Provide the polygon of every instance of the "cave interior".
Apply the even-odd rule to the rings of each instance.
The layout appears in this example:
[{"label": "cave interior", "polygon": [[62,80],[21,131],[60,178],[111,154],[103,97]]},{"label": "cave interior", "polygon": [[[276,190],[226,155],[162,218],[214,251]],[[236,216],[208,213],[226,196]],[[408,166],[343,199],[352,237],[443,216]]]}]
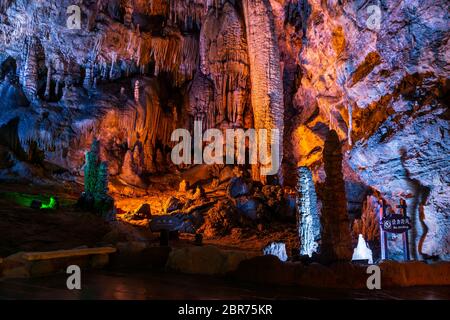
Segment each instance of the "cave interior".
[{"label": "cave interior", "polygon": [[[186,247],[211,246],[224,250],[234,250],[251,255],[275,255],[282,261],[316,261],[326,264],[338,261],[350,261],[362,236],[376,263],[382,260],[382,244],[385,240],[389,251],[385,259],[404,261],[406,249],[410,260],[430,261],[450,261],[450,154],[448,92],[450,72],[448,49],[450,36],[446,1],[381,1],[381,20],[374,27],[368,1],[272,0],[82,0],[75,6],[68,0],[0,0],[0,258],[22,251],[48,251],[109,244],[125,250],[132,245]],[[380,226],[380,212],[388,216],[396,213],[410,218],[410,229],[404,233],[385,233]],[[259,151],[266,150],[271,161],[262,165],[250,138],[225,140],[226,132],[252,132],[257,136]],[[183,151],[184,162],[173,161],[179,135],[192,142]],[[276,132],[278,140],[263,139],[264,132]],[[264,166],[272,164],[271,175],[263,174]]]}]

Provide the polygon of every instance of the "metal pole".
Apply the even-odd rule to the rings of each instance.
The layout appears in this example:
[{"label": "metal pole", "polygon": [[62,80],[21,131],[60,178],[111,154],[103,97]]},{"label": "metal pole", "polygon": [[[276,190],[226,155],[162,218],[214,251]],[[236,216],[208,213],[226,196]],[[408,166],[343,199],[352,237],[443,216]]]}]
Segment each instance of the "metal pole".
[{"label": "metal pole", "polygon": [[[409,261],[410,259],[409,240],[408,231],[405,231],[402,236],[403,240],[404,252],[404,257],[405,261]],[[401,199],[398,208],[400,208],[400,212],[406,219],[407,215],[407,208],[406,201],[403,199]]]},{"label": "metal pole", "polygon": [[382,222],[384,214],[384,208],[385,208],[383,199],[379,201],[379,206],[380,234],[381,257],[381,260],[386,260],[387,258],[387,242],[386,235],[382,227]]}]

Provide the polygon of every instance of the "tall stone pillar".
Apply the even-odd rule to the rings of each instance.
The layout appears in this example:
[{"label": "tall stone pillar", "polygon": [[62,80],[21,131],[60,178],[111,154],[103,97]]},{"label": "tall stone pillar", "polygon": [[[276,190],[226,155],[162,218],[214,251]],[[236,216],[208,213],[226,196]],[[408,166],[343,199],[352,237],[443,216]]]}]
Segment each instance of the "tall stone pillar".
[{"label": "tall stone pillar", "polygon": [[328,133],[325,143],[323,156],[326,178],[323,193],[322,225],[323,229],[322,238],[322,244],[320,257],[323,262],[344,261],[350,261],[352,257],[352,250],[350,229],[350,225],[347,210],[347,203],[344,180],[342,170],[342,153],[340,141],[336,131],[333,130]]},{"label": "tall stone pillar", "polygon": [[320,218],[317,206],[317,197],[311,171],[306,167],[301,167],[298,169],[297,196],[296,202],[297,206],[297,221],[300,244],[300,255],[307,255],[312,258],[313,253],[317,253],[320,248],[321,229]]},{"label": "tall stone pillar", "polygon": [[[269,0],[243,0],[243,8],[246,28],[250,68],[250,77],[252,86],[251,91],[251,101],[253,109],[255,129],[278,129],[280,137],[280,151],[278,157],[279,163],[282,164],[283,152],[283,147],[281,142],[284,134],[284,103],[283,84],[281,70],[279,49],[275,29],[274,18],[271,5]],[[267,177],[261,176],[259,168],[255,166],[252,170],[252,175],[254,179],[262,181],[263,183],[267,182]],[[280,169],[278,174],[279,180],[282,184],[282,170]],[[268,150],[270,150],[270,139],[266,139],[269,145]]]}]

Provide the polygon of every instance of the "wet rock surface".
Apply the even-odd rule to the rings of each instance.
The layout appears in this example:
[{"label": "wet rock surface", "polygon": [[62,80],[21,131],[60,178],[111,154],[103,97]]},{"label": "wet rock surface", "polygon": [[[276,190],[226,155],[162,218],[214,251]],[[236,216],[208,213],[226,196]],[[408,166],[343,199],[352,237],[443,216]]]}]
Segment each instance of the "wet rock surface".
[{"label": "wet rock surface", "polygon": [[[275,300],[286,299],[290,300],[331,299],[339,297],[339,299],[410,300],[435,299],[444,300],[449,299],[448,287],[433,287],[397,288],[378,290],[368,292],[367,289],[355,290],[346,289],[283,287],[278,286],[269,288],[265,285],[248,284],[243,282],[231,282],[227,279],[219,279],[208,276],[186,275],[176,273],[139,271],[129,272],[116,272],[98,271],[96,272],[87,272],[84,277],[84,289],[87,293],[83,298],[88,299],[98,299],[151,300],[158,299],[193,300],[206,298],[222,300],[254,299]],[[79,299],[78,294],[68,290],[65,286],[66,275],[50,276],[32,279],[3,281],[0,290],[2,296],[12,299],[55,299],[59,298],[70,299]],[[325,315],[330,311],[326,310],[321,314]],[[222,290],[217,290],[218,286]]]}]

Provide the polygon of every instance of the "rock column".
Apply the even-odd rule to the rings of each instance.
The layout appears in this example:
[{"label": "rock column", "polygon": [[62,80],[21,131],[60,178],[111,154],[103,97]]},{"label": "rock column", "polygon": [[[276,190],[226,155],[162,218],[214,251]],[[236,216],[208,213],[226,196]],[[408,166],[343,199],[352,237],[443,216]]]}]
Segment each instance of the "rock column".
[{"label": "rock column", "polygon": [[[255,129],[278,129],[280,136],[280,142],[282,141],[284,128],[284,107],[283,84],[281,72],[280,57],[279,49],[275,29],[274,18],[271,5],[269,0],[243,0],[244,15],[246,27],[250,67],[251,89],[251,99],[254,115]],[[252,175],[255,180],[259,180],[263,182],[267,182],[267,177],[261,176],[259,167],[254,166]],[[281,164],[283,153],[282,143],[280,143],[279,164]],[[280,182],[282,182],[281,169],[278,174]],[[270,151],[270,139],[267,139],[268,147]]]},{"label": "rock column", "polygon": [[325,143],[323,157],[326,177],[323,194],[322,227],[323,225],[321,256],[322,262],[345,261],[351,261],[352,253],[350,226],[347,210],[347,203],[344,180],[342,170],[342,154],[340,141],[336,131],[333,130],[328,133]]},{"label": "rock column", "polygon": [[310,257],[319,250],[319,243],[321,236],[321,229],[320,218],[317,207],[317,197],[311,171],[306,167],[301,167],[298,169],[297,198],[297,217],[300,246],[300,255],[307,255]]}]

